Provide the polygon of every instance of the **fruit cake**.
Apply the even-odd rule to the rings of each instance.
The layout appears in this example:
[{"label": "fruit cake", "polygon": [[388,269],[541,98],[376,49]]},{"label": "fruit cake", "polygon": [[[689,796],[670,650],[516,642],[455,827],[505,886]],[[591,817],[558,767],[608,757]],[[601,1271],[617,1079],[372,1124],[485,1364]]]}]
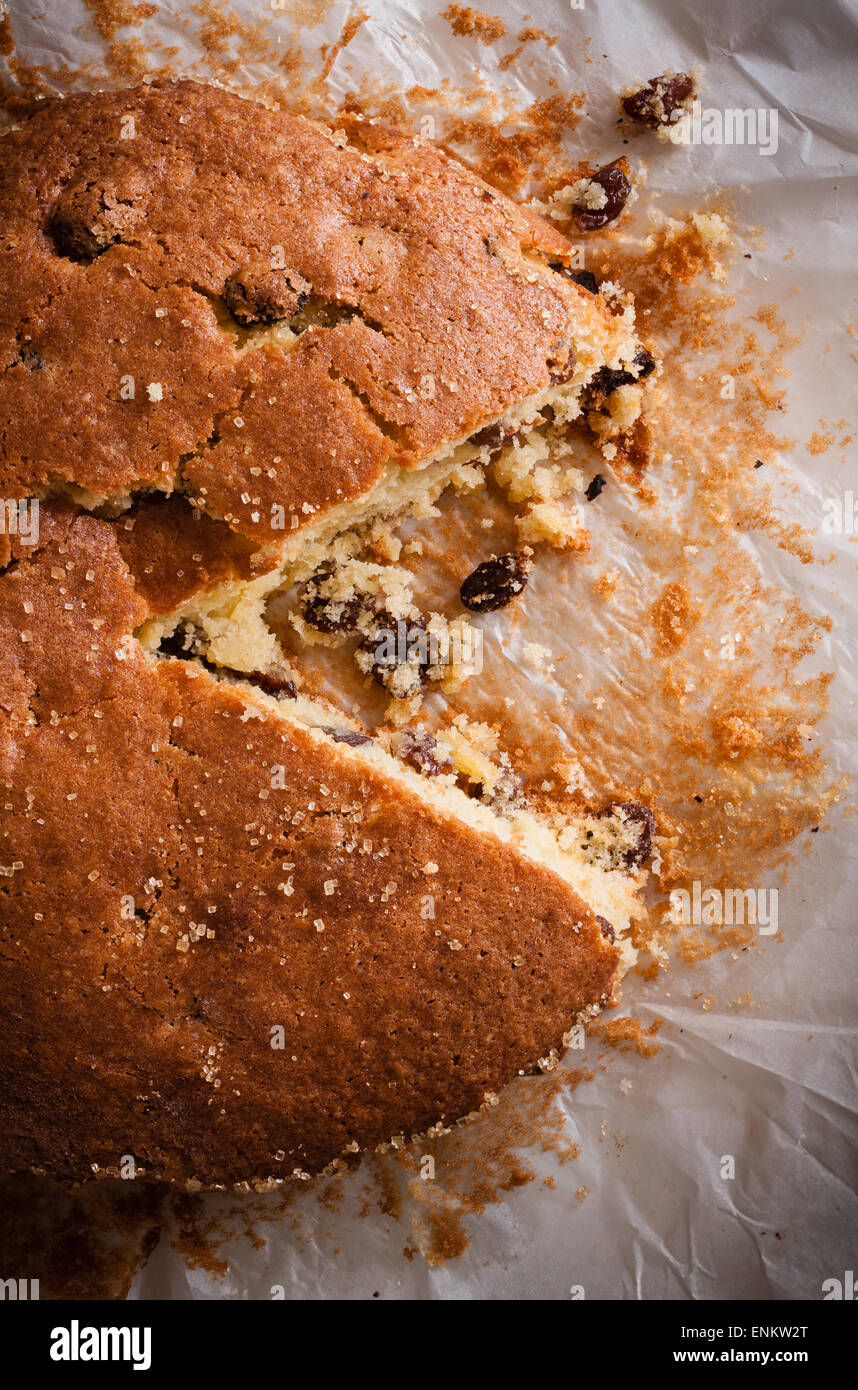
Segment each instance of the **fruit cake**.
[{"label": "fruit cake", "polygon": [[0,162],[0,353],[0,497],[37,509],[38,535],[0,534],[0,1162],[78,1182],[127,1168],[194,1186],[264,1186],[349,1161],[349,1155],[478,1113],[512,1077],[555,1061],[571,1028],[608,1002],[634,954],[628,940],[653,826],[643,807],[617,806],[559,827],[538,818],[516,797],[469,797],[443,759],[395,756],[391,744],[288,679],[265,615],[269,597],[297,579],[329,581],[363,527],[428,505],[466,468],[482,470],[506,441],[584,420],[599,440],[618,438],[634,422],[652,359],[635,332],[634,313],[575,272],[571,245],[553,228],[429,143],[357,117],[335,130],[214,87],[183,81],[34,101],[3,138]]}]

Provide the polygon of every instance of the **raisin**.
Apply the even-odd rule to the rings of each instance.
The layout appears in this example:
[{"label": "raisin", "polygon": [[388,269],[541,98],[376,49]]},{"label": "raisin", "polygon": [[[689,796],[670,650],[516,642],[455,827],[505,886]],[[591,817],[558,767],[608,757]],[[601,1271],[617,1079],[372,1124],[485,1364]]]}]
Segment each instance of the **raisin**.
[{"label": "raisin", "polygon": [[323,726],[323,730],[334,742],[341,743],[354,747],[372,743],[371,737],[355,730]]},{"label": "raisin", "polygon": [[322,633],[331,634],[347,634],[355,631],[363,602],[358,594],[344,601],[334,600],[319,595],[302,606],[302,615],[308,623]]},{"label": "raisin", "polygon": [[302,615],[309,625],[326,634],[347,634],[355,631],[365,602],[364,596],[356,593],[345,599],[339,599],[323,593],[324,586],[334,575],[335,567],[329,563],[320,567],[302,587],[299,597],[299,604]]},{"label": "raisin", "polygon": [[255,671],[241,678],[253,682],[259,686],[267,693],[291,699],[297,698],[298,691],[296,685],[290,677],[285,667],[273,666],[264,671]]},{"label": "raisin", "polygon": [[576,207],[576,220],[581,230],[588,231],[600,229],[616,219],[622,211],[631,193],[631,183],[626,172],[618,161],[599,170],[590,177],[590,182],[598,185],[604,190],[607,200],[601,208]]},{"label": "raisin", "polygon": [[405,730],[400,737],[397,752],[401,760],[423,775],[432,776],[439,776],[453,771],[453,765],[449,758],[438,756],[438,746],[434,737],[425,730],[419,729],[414,731]]},{"label": "raisin", "polygon": [[694,80],[686,73],[661,75],[649,80],[643,87],[621,99],[621,107],[625,115],[634,122],[653,128],[672,124],[677,111],[683,109],[694,91]]},{"label": "raisin", "polygon": [[200,655],[199,660],[204,667],[218,677],[229,681],[250,683],[257,686],[265,693],[277,698],[296,699],[298,694],[297,686],[285,673],[287,668],[272,666],[265,671],[257,670],[247,672],[213,663],[204,655]]},{"label": "raisin", "polygon": [[600,495],[606,484],[606,480],[603,475],[597,473],[591,481],[585,492],[585,496],[588,501],[593,501]]},{"label": "raisin", "polygon": [[370,630],[355,652],[359,667],[372,676],[379,685],[398,698],[407,698],[418,691],[429,662],[429,642],[426,627],[421,618],[398,619],[382,608],[374,617]]},{"label": "raisin", "polygon": [[185,659],[189,659],[198,655],[205,646],[205,635],[202,629],[194,624],[186,622],[180,622],[171,634],[164,636],[160,642],[158,650],[160,654]]},{"label": "raisin", "polygon": [[655,360],[646,348],[641,347],[636,351],[633,363],[638,369],[637,377],[628,370],[603,367],[597,372],[587,390],[593,399],[606,397],[620,386],[634,384],[643,380],[651,374],[656,365]]},{"label": "raisin", "polygon": [[611,923],[602,916],[596,915],[595,920],[600,927],[601,935],[612,944],[615,942],[615,931]]},{"label": "raisin", "polygon": [[505,607],[525,589],[532,564],[523,552],[512,552],[499,556],[494,556],[477,566],[461,585],[460,598],[464,606],[473,612],[489,612]]},{"label": "raisin", "polygon": [[566,360],[559,364],[548,362],[550,380],[552,384],[561,384],[569,380],[573,376],[577,363],[577,357],[575,352],[570,346]]},{"label": "raisin", "polygon": [[311,288],[307,281],[293,271],[272,268],[270,262],[263,260],[254,261],[236,270],[226,281],[223,291],[223,297],[234,319],[245,328],[258,324],[269,325],[292,317],[304,307],[309,297]]},{"label": "raisin", "polygon": [[144,217],[144,212],[133,204],[143,187],[137,181],[126,181],[113,190],[94,183],[80,183],[71,185],[64,190],[54,207],[49,224],[49,230],[61,254],[77,261],[91,261],[134,232]]},{"label": "raisin", "polygon": [[644,347],[639,347],[636,352],[633,361],[638,369],[638,374],[636,380],[640,381],[647,377],[655,370],[656,364],[655,360],[651,353]]},{"label": "raisin", "polygon": [[594,294],[598,293],[598,283],[595,276],[592,272],[586,270],[582,270],[574,273],[570,276],[577,284]]},{"label": "raisin", "polygon": [[552,263],[551,268],[561,273],[578,285],[593,294],[598,293],[598,283],[593,272],[586,270],[573,270],[558,263]]},{"label": "raisin", "polygon": [[587,387],[588,398],[595,403],[604,399],[620,386],[631,383],[635,380],[628,371],[601,367]]},{"label": "raisin", "polygon": [[508,765],[500,769],[500,774],[488,790],[480,783],[473,786],[471,794],[484,804],[499,812],[525,808],[527,803],[524,795],[522,779]]},{"label": "raisin", "polygon": [[548,264],[550,269],[564,276],[593,294],[598,293],[598,283],[595,276],[591,271],[574,269],[559,261],[553,261]]},{"label": "raisin", "polygon": [[484,427],[471,436],[471,443],[481,448],[486,448],[492,453],[496,452],[506,443],[517,436],[519,430],[515,427],[504,426],[500,423],[494,423]]},{"label": "raisin", "polygon": [[655,825],[655,819],[650,809],[637,802],[611,803],[599,816],[611,816],[621,813],[626,823],[633,822],[637,827],[637,843],[633,848],[624,852],[622,858],[627,867],[641,867],[651,855]]}]

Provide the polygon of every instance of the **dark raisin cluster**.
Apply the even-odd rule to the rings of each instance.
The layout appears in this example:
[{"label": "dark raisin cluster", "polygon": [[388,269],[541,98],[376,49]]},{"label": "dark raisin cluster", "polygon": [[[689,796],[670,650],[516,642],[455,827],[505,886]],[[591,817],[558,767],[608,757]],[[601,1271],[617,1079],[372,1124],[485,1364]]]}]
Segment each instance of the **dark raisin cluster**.
[{"label": "dark raisin cluster", "polygon": [[694,94],[694,83],[692,77],[685,73],[661,75],[649,80],[643,87],[621,99],[621,107],[627,118],[639,124],[654,128],[673,124],[677,112],[685,108],[689,98]]},{"label": "dark raisin cluster", "polygon": [[421,618],[396,618],[383,608],[373,615],[368,632],[358,648],[358,662],[380,686],[398,698],[407,699],[419,691],[429,665],[429,644],[426,626]]},{"label": "dark raisin cluster", "polygon": [[135,202],[140,190],[136,183],[121,184],[112,189],[96,181],[72,183],[60,195],[50,216],[49,231],[59,252],[75,261],[88,262],[105,252],[112,246],[132,237],[144,218],[144,210]]},{"label": "dark raisin cluster", "polygon": [[413,730],[405,730],[400,736],[397,749],[398,755],[404,762],[425,776],[440,776],[454,771],[452,762],[439,752],[437,741],[428,731],[419,726]]},{"label": "dark raisin cluster", "polygon": [[326,563],[318,568],[302,587],[299,596],[299,607],[305,621],[321,633],[343,635],[355,632],[361,615],[370,600],[369,596],[355,593],[346,599],[338,599],[331,596],[329,581],[334,577],[335,567],[332,563]]},{"label": "dark raisin cluster", "polygon": [[524,552],[512,552],[495,556],[477,566],[461,585],[460,597],[464,606],[474,612],[489,612],[508,606],[526,587],[532,563]]}]

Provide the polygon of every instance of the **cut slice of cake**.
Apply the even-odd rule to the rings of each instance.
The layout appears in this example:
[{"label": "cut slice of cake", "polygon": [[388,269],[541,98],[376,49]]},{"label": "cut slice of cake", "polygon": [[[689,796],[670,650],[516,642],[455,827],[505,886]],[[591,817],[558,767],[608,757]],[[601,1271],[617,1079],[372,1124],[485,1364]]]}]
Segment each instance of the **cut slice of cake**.
[{"label": "cut slice of cake", "polygon": [[553,1065],[569,1030],[606,1003],[633,954],[627,940],[641,879],[623,814],[559,836],[520,809],[498,816],[444,779],[424,778],[326,709],[213,674],[197,663],[151,655],[131,635],[149,613],[154,573],[135,576],[122,554],[123,526],[50,505],[43,508],[39,548],[19,546],[0,579],[0,780],[4,789],[0,817],[0,1111],[3,1164],[79,1181],[128,1168],[193,1185],[265,1185],[325,1168],[362,1148],[452,1123],[490,1103],[503,1084],[528,1069]]},{"label": "cut slice of cake", "polygon": [[[437,496],[458,469],[522,431],[591,413],[606,371],[627,383],[643,378],[632,305],[614,305],[569,268],[574,248],[555,229],[425,141],[356,117],[338,132],[213,87],[184,81],[35,102],[30,117],[3,138],[0,180],[4,297],[0,311],[0,410],[7,421],[0,464],[0,494],[41,496],[63,493],[87,506],[126,507],[140,492],[177,490],[256,544],[258,569],[306,557],[344,530]],[[605,438],[632,424],[641,402],[627,400],[616,428],[602,389],[597,410]]]}]

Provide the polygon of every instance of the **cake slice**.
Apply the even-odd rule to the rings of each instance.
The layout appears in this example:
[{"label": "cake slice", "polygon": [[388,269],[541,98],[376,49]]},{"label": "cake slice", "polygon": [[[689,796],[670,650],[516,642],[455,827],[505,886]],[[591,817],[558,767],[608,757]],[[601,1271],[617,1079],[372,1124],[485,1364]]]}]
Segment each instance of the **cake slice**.
[{"label": "cake slice", "polygon": [[133,1169],[195,1186],[267,1184],[327,1168],[363,1148],[446,1125],[485,1106],[516,1074],[554,1062],[569,1030],[607,1002],[633,954],[627,938],[641,880],[638,857],[626,853],[630,823],[618,816],[558,835],[522,810],[498,816],[444,780],[423,778],[329,710],[211,672],[199,663],[149,654],[132,635],[150,612],[157,576],[135,575],[122,551],[123,526],[51,504],[43,508],[38,548],[17,545],[0,579],[0,939],[0,1126],[4,1167],[35,1169],[72,1182]]}]

